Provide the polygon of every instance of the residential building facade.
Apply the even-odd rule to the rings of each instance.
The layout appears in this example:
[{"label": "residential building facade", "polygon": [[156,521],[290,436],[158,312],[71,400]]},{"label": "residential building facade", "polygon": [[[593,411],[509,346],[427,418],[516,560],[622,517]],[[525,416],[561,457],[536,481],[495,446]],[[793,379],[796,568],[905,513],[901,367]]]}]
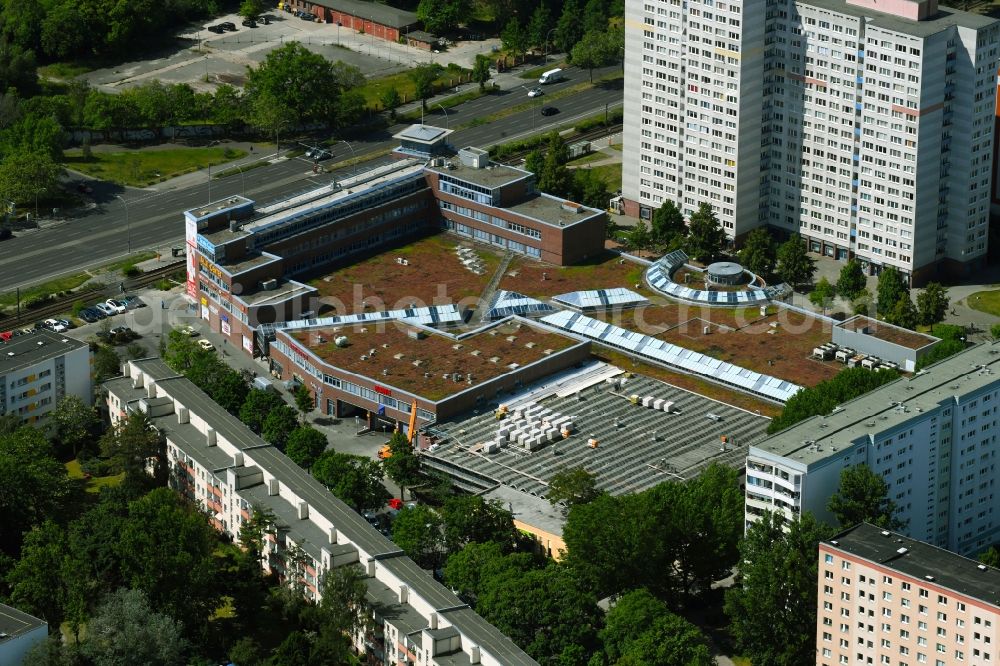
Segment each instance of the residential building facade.
[{"label": "residential building facade", "polygon": [[841,664],[872,664],[953,666],[959,664],[987,666],[997,663],[1000,617],[1000,571],[919,541],[863,523],[819,544],[816,659],[817,666],[835,666]]},{"label": "residential building facade", "polygon": [[626,78],[625,114],[641,119],[624,127],[624,148],[640,156],[622,171],[626,210],[646,218],[668,198],[689,215],[703,202],[711,203],[730,237],[739,238],[756,226],[767,225],[780,235],[801,233],[811,251],[842,260],[856,257],[872,273],[891,265],[920,283],[942,270],[961,274],[985,264],[991,181],[996,73],[1000,50],[1000,21],[939,6],[935,0],[875,3],[869,0],[762,0],[751,2],[628,0],[626,8]]},{"label": "residential building facade", "polygon": [[323,574],[336,566],[359,565],[363,570],[375,621],[374,630],[354,637],[356,647],[367,654],[368,663],[379,664],[520,666],[537,663],[415,563],[357,513],[278,450],[270,446],[181,375],[177,375],[159,359],[126,362],[123,376],[107,382],[109,412],[114,423],[134,412],[144,412],[165,439],[171,486],[207,511],[215,527],[236,541],[241,526],[257,507],[275,516],[267,538],[261,565],[314,600],[321,599]]},{"label": "residential building facade", "polygon": [[14,337],[0,345],[0,414],[17,413],[26,423],[36,423],[55,407],[65,396],[75,395],[88,405],[93,403],[90,350],[86,343],[41,328],[25,335]]},{"label": "residential building facade", "polygon": [[749,447],[746,465],[746,520],[748,525],[772,510],[792,521],[807,510],[826,522],[836,522],[825,506],[838,487],[842,469],[863,463],[888,482],[888,497],[896,504],[906,535],[963,554],[975,554],[1000,540],[1000,497],[995,488],[996,464],[1000,443],[1000,343],[980,345],[953,356],[906,379],[900,379],[837,407],[830,415],[809,418]]}]

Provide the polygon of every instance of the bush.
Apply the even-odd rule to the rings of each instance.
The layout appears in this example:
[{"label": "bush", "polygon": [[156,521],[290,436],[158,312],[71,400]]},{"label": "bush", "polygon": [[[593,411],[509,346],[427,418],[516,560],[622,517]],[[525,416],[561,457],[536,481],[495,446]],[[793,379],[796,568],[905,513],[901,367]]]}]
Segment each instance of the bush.
[{"label": "bush", "polygon": [[40,295],[26,299],[23,303],[23,307],[30,309],[39,307],[53,300],[52,294]]},{"label": "bush", "polygon": [[838,405],[867,393],[876,388],[899,378],[899,373],[894,370],[883,370],[873,371],[858,367],[844,369],[834,377],[809,388],[802,389],[788,400],[779,416],[775,417],[766,430],[770,434],[780,431],[812,416],[829,414]]},{"label": "bush", "polygon": [[958,339],[949,338],[941,341],[925,355],[919,359],[916,365],[916,370],[921,370],[926,367],[945,359],[965,349],[965,343]]},{"label": "bush", "polygon": [[991,335],[994,340],[1000,340],[1000,324],[995,324],[990,328]]},{"label": "bush", "polygon": [[947,324],[934,324],[931,329],[931,334],[943,340],[959,340],[965,336],[965,328],[959,325]]},{"label": "bush", "polygon": [[225,148],[223,155],[226,159],[234,159],[238,157],[239,153],[235,150],[231,148]]},{"label": "bush", "polygon": [[128,266],[124,267],[122,272],[125,277],[136,277],[141,275],[142,271],[137,266],[133,265]]}]

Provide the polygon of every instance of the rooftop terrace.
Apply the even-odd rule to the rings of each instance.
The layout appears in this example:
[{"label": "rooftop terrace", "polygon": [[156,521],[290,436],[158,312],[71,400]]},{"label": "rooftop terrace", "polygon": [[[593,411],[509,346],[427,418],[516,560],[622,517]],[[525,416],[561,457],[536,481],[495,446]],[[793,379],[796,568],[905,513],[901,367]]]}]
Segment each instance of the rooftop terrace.
[{"label": "rooftop terrace", "polygon": [[[314,354],[327,364],[355,374],[372,377],[382,383],[433,401],[439,400],[578,344],[578,340],[519,322],[507,322],[460,339],[449,335],[397,324],[344,326],[291,332],[294,341]],[[347,336],[346,346],[338,347],[334,341],[340,336]]]}]

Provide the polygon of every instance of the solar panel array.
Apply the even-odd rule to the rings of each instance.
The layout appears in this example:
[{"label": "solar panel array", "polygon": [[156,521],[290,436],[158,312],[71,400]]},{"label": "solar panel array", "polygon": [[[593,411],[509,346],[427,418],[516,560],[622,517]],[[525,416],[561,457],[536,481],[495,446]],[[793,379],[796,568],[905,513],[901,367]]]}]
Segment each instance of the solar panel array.
[{"label": "solar panel array", "polygon": [[257,329],[264,339],[273,340],[276,330],[289,331],[373,322],[400,321],[431,326],[444,323],[460,323],[464,320],[461,312],[453,303],[449,305],[409,308],[388,311],[359,313],[340,316],[295,320],[271,324],[262,324]]},{"label": "solar panel array", "polygon": [[769,301],[769,296],[763,289],[753,288],[743,291],[718,291],[698,290],[673,282],[670,276],[687,259],[686,254],[682,260],[675,256],[678,253],[671,253],[647,269],[646,278],[651,287],[669,296],[684,300],[705,303],[711,305],[727,305],[731,306],[752,305]]},{"label": "solar panel array", "polygon": [[664,364],[777,401],[785,402],[802,387],[775,377],[763,374],[636,332],[631,331],[576,313],[561,311],[542,318],[542,322],[659,363]]},{"label": "solar panel array", "polygon": [[636,292],[623,288],[578,291],[553,296],[553,300],[557,302],[579,310],[601,310],[618,307],[635,307],[648,304],[648,300]]},{"label": "solar panel array", "polygon": [[499,290],[495,295],[486,316],[487,320],[494,321],[513,315],[523,316],[540,313],[554,312],[555,308],[548,304],[538,300],[513,291]]}]

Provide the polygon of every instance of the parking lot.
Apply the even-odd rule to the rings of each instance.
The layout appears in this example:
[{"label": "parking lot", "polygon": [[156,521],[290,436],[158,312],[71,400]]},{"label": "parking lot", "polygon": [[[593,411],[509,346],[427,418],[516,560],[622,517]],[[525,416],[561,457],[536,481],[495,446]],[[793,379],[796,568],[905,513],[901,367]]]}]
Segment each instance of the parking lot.
[{"label": "parking lot", "polygon": [[[223,83],[239,86],[244,82],[247,67],[255,66],[264,60],[267,53],[289,41],[296,41],[324,57],[356,66],[367,76],[384,76],[428,61],[445,65],[452,62],[470,68],[477,54],[490,52],[500,41],[496,39],[456,43],[444,52],[437,54],[413,47],[383,40],[334,24],[320,24],[303,20],[283,11],[271,10],[266,14],[272,18],[269,26],[259,22],[256,28],[243,27],[241,18],[234,14],[221,16],[179,32],[177,47],[151,59],[120,64],[113,67],[92,71],[82,76],[94,86],[110,92],[126,87],[137,86],[149,80],[159,80],[165,83],[187,83],[199,91],[210,92]],[[227,21],[235,23],[236,31],[216,34],[205,28]]]}]

